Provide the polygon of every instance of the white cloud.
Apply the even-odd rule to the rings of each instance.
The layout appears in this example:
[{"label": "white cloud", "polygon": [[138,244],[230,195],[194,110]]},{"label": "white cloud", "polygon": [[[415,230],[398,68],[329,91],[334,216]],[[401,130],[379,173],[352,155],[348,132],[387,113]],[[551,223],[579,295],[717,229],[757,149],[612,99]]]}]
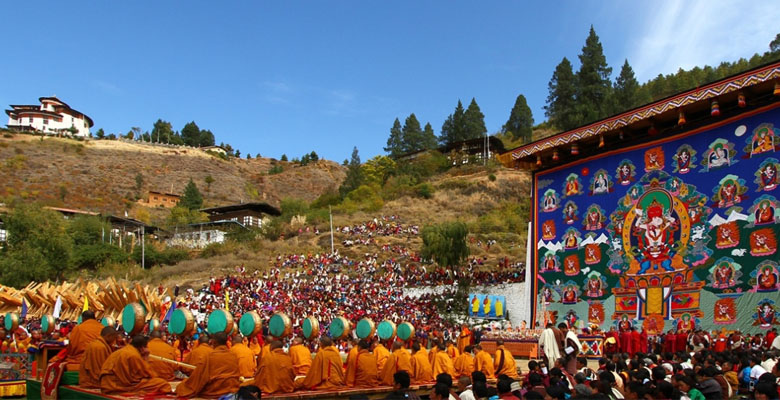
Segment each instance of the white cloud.
[{"label": "white cloud", "polygon": [[629,41],[637,44],[629,52],[629,61],[632,65],[640,82],[651,79],[660,73],[667,74],[676,72],[678,68],[689,69],[696,66],[716,65],[723,61],[735,61],[741,57],[749,58],[755,53],[762,53],[768,50],[768,44],[779,31],[777,22],[780,17],[780,8],[777,3],[769,1],[759,1],[690,0],[686,1],[659,1],[647,2],[643,10],[636,10],[638,15],[644,21],[638,23],[635,39]]}]

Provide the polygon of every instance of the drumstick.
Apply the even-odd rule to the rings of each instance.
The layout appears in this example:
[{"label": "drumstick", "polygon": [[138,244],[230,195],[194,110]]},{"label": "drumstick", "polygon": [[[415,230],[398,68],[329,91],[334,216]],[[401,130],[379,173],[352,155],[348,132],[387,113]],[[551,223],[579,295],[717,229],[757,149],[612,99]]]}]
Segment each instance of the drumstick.
[{"label": "drumstick", "polygon": [[194,369],[197,367],[196,366],[177,361],[172,360],[158,356],[152,355],[151,354],[147,356],[149,357],[149,358],[154,360],[161,361],[177,365],[178,366],[189,369]]}]

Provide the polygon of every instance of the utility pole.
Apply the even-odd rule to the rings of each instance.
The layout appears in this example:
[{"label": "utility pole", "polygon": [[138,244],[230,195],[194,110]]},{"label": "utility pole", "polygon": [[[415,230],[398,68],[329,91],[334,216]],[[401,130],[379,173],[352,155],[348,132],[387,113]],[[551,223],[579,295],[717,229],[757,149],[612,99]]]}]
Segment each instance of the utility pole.
[{"label": "utility pole", "polygon": [[333,227],[332,212],[332,208],[333,207],[329,206],[330,226],[331,249],[331,254],[334,254],[335,250],[334,249],[334,240]]},{"label": "utility pole", "polygon": [[145,238],[144,240],[145,232],[145,227],[146,226],[142,225],[141,230],[142,254],[142,269],[145,269]]}]

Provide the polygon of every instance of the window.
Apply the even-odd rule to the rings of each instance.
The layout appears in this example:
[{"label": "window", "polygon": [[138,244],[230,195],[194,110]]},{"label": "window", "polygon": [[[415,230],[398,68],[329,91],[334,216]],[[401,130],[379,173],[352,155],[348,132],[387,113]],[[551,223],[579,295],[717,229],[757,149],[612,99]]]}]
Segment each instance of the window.
[{"label": "window", "polygon": [[7,239],[7,231],[3,229],[0,229],[0,242],[5,242]]},{"label": "window", "polygon": [[211,239],[211,234],[212,233],[208,232],[206,234],[206,241],[210,241]]},{"label": "window", "polygon": [[33,117],[28,117],[28,121],[31,125],[33,122]]}]

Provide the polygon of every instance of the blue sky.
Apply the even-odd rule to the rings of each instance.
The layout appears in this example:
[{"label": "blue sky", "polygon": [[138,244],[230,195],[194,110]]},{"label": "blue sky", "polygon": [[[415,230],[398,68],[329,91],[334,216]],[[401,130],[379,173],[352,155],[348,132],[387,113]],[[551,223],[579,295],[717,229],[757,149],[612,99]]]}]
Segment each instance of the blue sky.
[{"label": "blue sky", "polygon": [[292,157],[313,151],[337,162],[349,157],[353,146],[357,146],[363,160],[382,153],[392,122],[414,112],[422,123],[430,122],[437,132],[460,98],[466,104],[474,96],[486,117],[488,132],[499,132],[518,94],[526,95],[537,123],[542,121],[548,83],[555,66],[565,56],[575,62],[592,23],[600,37],[614,75],[627,57],[641,81],[682,68],[734,60],[767,50],[768,43],[779,33],[780,6],[771,1],[647,1],[476,2],[454,1],[295,1],[277,2],[239,1],[115,2],[44,1],[4,3],[5,58],[0,69],[0,105],[35,103],[39,96],[56,95],[95,120],[93,131],[126,132],[134,125],[149,131],[158,117],[171,122],[178,131],[190,120],[246,153],[279,158],[283,152]]}]

